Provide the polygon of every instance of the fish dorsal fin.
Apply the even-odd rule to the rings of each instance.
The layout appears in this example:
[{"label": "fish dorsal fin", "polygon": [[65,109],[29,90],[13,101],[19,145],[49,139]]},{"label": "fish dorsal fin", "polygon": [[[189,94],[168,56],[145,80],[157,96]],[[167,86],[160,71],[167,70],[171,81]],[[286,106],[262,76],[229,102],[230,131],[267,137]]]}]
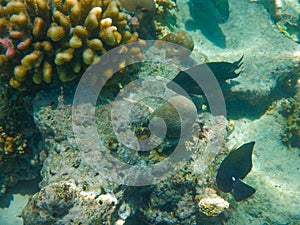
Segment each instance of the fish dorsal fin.
[{"label": "fish dorsal fin", "polygon": [[247,184],[242,182],[241,180],[237,178],[233,182],[233,193],[235,201],[241,201],[253,195],[256,191],[254,188]]},{"label": "fish dorsal fin", "polygon": [[219,189],[224,192],[229,192],[232,190],[233,186],[233,182],[232,177],[243,179],[250,171],[252,167],[252,155],[253,149],[255,142],[250,142],[241,146],[237,149],[229,153],[229,154],[222,162],[218,170],[218,172],[216,178],[216,182]]},{"label": "fish dorsal fin", "polygon": [[232,165],[231,169],[232,177],[241,178],[239,179],[244,179],[249,172],[251,171],[252,167],[252,157],[253,149],[255,142],[250,142],[241,146],[237,149],[229,154],[230,158],[231,165]]}]

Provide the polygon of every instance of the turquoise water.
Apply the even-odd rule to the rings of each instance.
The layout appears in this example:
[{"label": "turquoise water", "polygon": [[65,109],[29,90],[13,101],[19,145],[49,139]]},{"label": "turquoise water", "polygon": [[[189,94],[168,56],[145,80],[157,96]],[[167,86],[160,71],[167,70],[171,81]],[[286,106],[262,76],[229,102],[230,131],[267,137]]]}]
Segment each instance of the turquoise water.
[{"label": "turquoise water", "polygon": [[208,224],[293,225],[300,224],[300,74],[299,21],[300,5],[297,0],[258,1],[240,0],[172,0],[72,1],[2,1],[0,9],[0,191],[0,225],[37,224],[123,224],[127,225]]}]

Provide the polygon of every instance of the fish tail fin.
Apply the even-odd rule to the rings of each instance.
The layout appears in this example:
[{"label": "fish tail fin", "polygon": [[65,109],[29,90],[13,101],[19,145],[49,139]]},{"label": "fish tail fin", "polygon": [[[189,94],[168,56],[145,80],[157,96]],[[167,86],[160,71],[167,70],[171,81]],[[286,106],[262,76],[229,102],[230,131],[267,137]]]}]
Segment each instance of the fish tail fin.
[{"label": "fish tail fin", "polygon": [[242,55],[242,57],[237,61],[233,63],[233,64],[236,69],[240,68],[240,66],[244,63],[242,61],[244,57],[244,55]]},{"label": "fish tail fin", "polygon": [[254,188],[247,184],[242,182],[241,180],[237,178],[234,182],[233,187],[233,191],[234,199],[237,201],[241,201],[253,195],[256,191]]}]

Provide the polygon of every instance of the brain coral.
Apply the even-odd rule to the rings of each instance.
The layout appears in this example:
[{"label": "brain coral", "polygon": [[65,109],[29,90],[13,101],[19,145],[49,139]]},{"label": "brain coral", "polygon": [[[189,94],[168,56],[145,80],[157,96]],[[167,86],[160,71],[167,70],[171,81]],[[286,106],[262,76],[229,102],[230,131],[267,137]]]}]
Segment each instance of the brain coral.
[{"label": "brain coral", "polygon": [[16,0],[14,1],[1,1],[0,6],[0,65],[13,65],[5,68],[12,68],[13,71],[2,71],[2,73],[15,74],[10,80],[10,85],[19,90],[24,90],[33,83],[39,84],[42,82],[50,83],[56,73],[63,83],[74,79],[85,70],[87,66],[99,60],[99,56],[115,46],[126,43],[138,40],[138,33],[132,31],[128,23],[130,18],[122,7],[120,1],[108,0],[55,0],[51,1],[43,0]]},{"label": "brain coral", "polygon": [[184,48],[177,49],[171,46],[167,48],[167,54],[170,56],[180,56],[182,57],[188,55],[193,51],[194,47],[194,42],[190,34],[189,34],[185,31],[181,30],[179,31],[175,31],[166,35],[159,40],[163,41],[167,41],[183,47]]}]

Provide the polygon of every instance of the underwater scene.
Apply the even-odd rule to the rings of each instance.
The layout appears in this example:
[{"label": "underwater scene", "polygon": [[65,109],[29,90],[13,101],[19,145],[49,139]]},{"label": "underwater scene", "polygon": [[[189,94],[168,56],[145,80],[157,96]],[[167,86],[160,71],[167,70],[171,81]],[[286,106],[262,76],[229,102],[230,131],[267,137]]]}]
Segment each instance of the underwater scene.
[{"label": "underwater scene", "polygon": [[300,0],[0,0],[0,225],[225,225],[300,225]]}]

